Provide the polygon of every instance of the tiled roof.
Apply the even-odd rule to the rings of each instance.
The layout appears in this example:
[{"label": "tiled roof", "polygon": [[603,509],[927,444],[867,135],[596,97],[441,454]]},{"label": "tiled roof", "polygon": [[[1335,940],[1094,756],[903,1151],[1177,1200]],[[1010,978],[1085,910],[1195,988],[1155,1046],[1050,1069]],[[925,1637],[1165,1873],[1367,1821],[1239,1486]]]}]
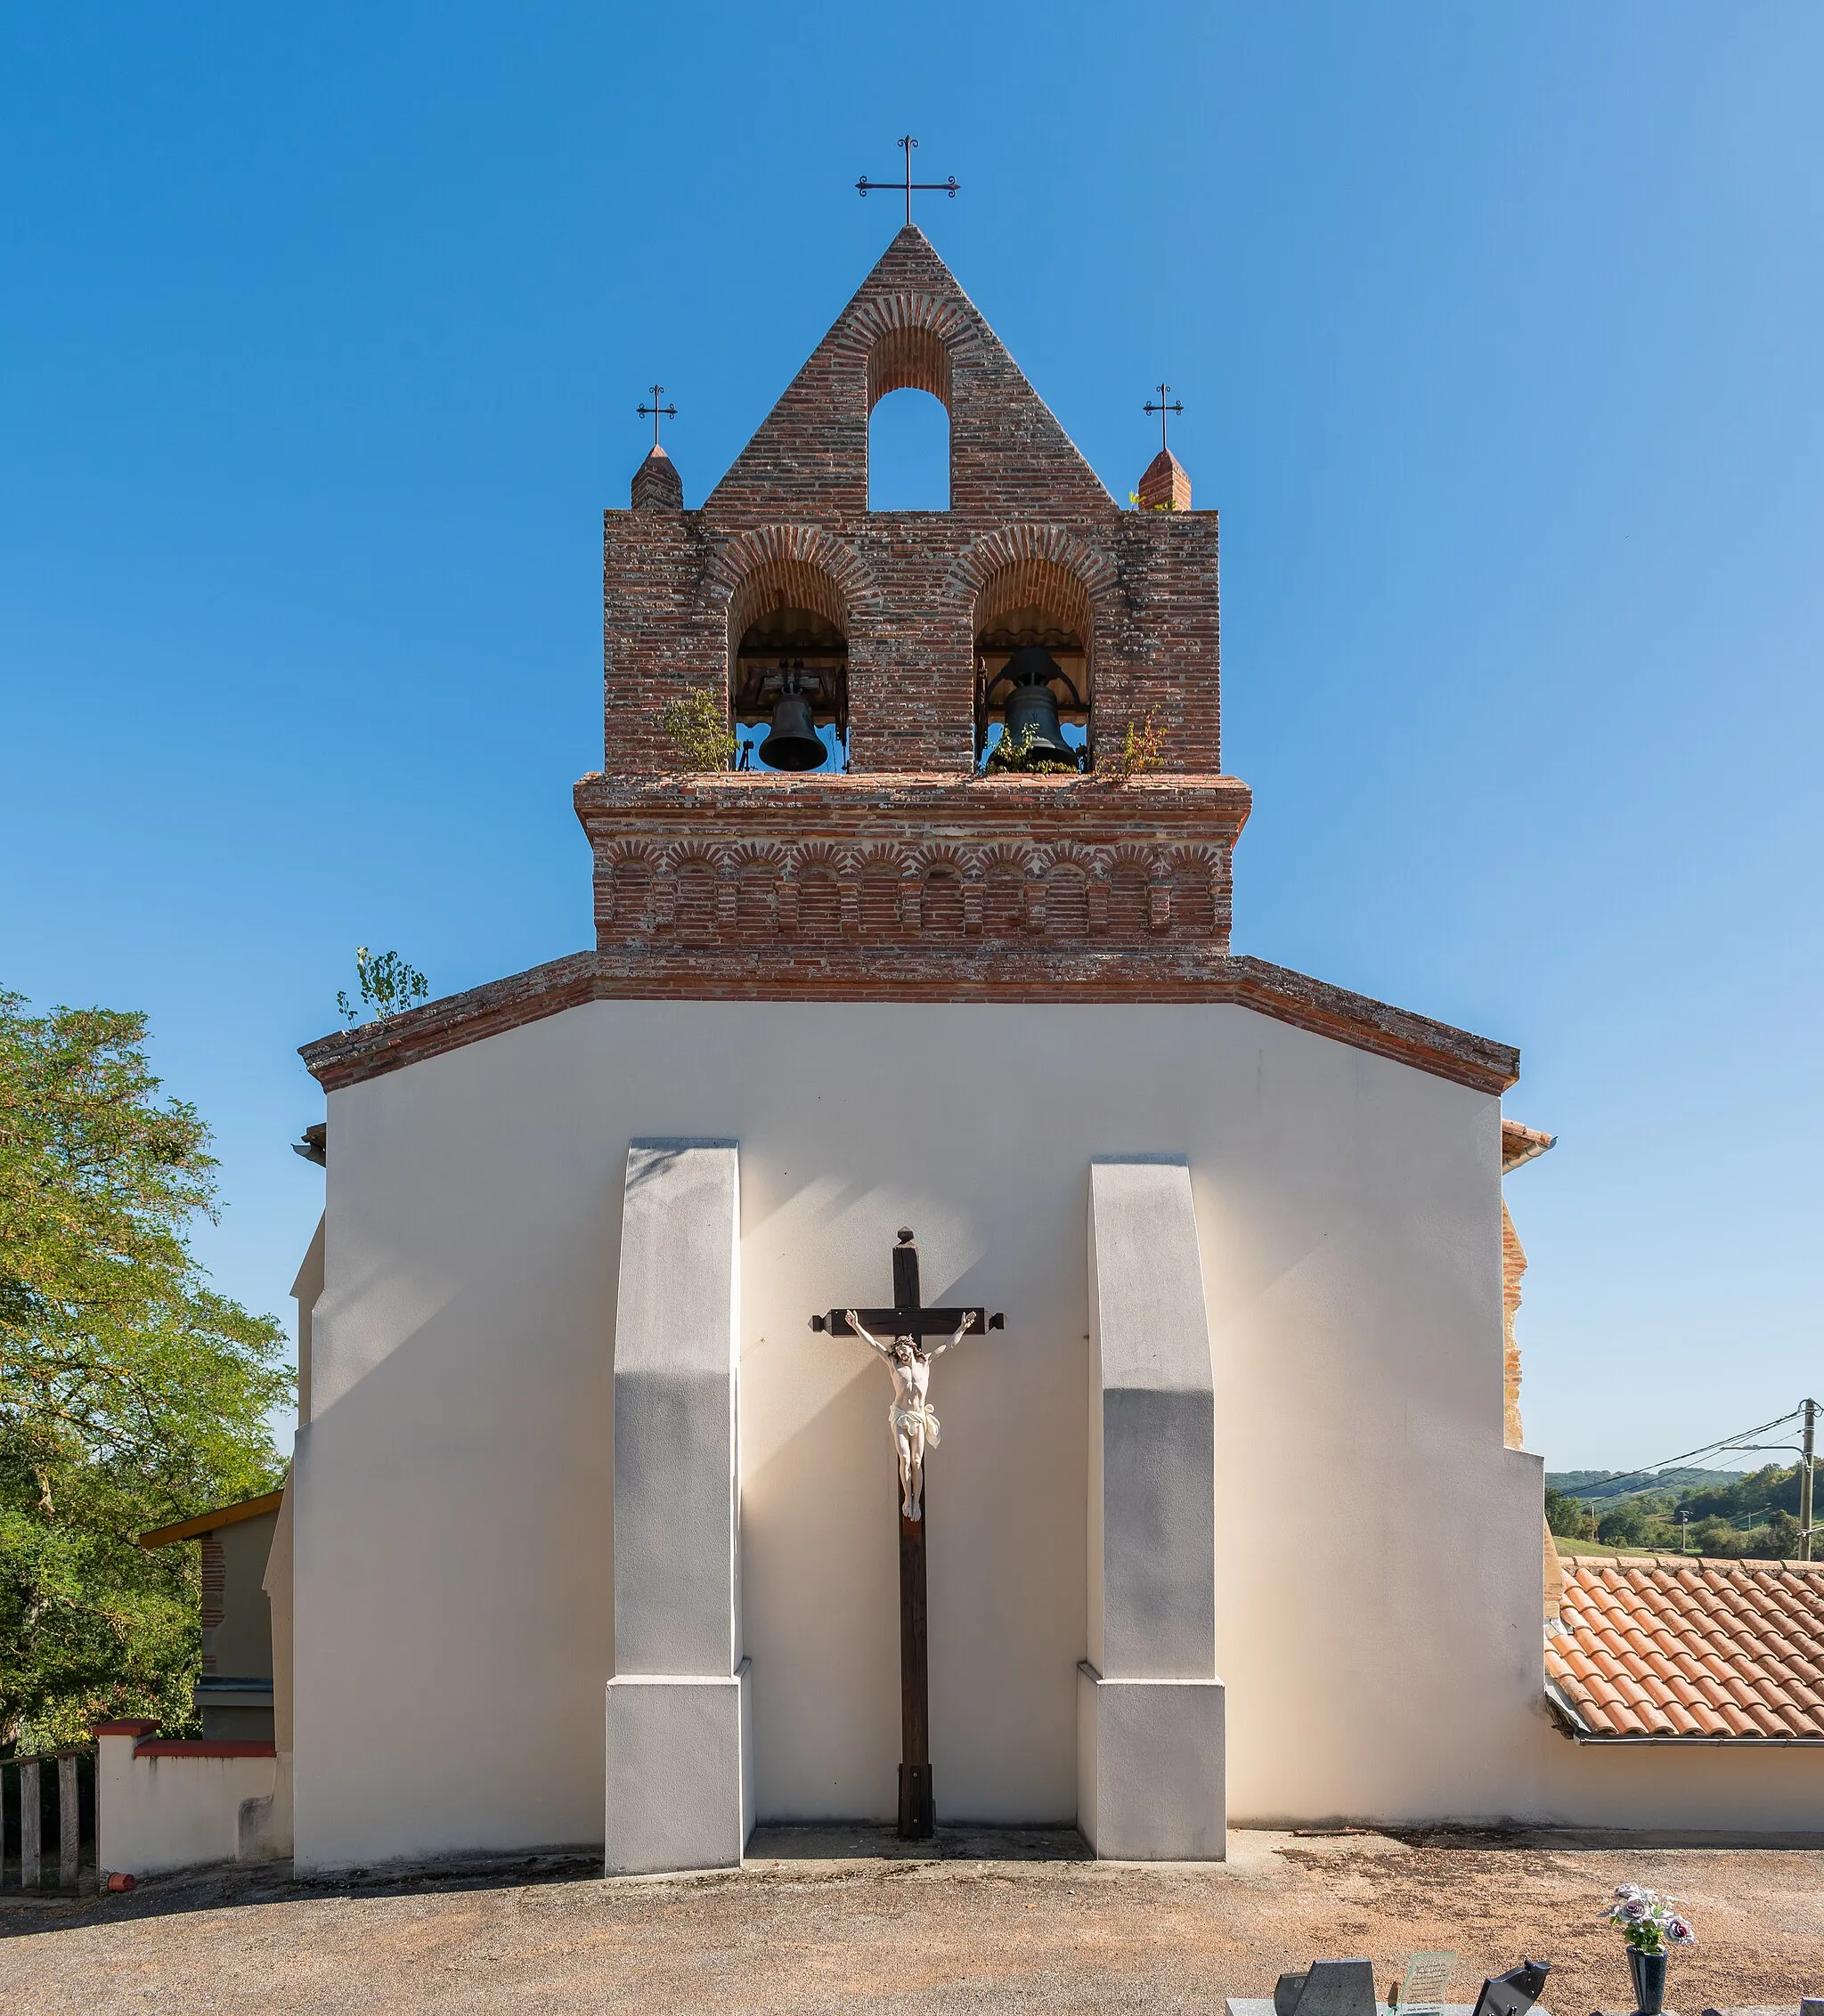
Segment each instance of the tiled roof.
[{"label": "tiled roof", "polygon": [[1565,1558],[1559,1629],[1547,1628],[1545,1679],[1588,1736],[1599,1737],[1824,1741],[1824,1563],[1721,1560],[1673,1556]]},{"label": "tiled roof", "polygon": [[1557,1137],[1527,1126],[1517,1121],[1503,1118],[1501,1124],[1502,1168],[1503,1175],[1543,1153],[1555,1145]]}]

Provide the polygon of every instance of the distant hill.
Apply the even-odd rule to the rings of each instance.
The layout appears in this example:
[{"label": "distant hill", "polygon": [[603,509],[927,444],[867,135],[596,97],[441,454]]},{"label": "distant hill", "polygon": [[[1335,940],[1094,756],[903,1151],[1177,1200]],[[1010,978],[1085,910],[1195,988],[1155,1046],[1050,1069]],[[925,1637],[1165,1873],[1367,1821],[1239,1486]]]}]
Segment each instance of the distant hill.
[{"label": "distant hill", "polygon": [[[1546,1488],[1584,1499],[1616,1499],[1653,1492],[1708,1489],[1728,1486],[1749,1473],[1742,1470],[1715,1470],[1686,1467],[1661,1470],[1649,1476],[1610,1470],[1576,1470],[1544,1474]],[[1612,1480],[1620,1480],[1619,1488],[1609,1491],[1601,1488]]]}]

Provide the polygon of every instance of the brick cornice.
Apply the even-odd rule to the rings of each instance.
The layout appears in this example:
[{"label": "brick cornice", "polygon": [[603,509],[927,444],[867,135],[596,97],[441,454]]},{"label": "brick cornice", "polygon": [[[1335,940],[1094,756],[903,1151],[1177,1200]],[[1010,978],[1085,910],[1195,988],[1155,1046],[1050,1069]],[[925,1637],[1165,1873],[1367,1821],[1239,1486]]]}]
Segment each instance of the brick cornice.
[{"label": "brick cornice", "polygon": [[632,998],[753,1000],[919,1000],[1065,1003],[1229,1003],[1483,1093],[1498,1094],[1517,1080],[1518,1050],[1255,958],[1219,956],[1152,968],[1143,979],[1123,978],[1120,953],[1061,958],[1051,971],[1012,978],[957,968],[886,988],[800,971],[783,982],[742,971],[739,962],[707,956],[686,979],[627,970],[627,963],[582,952],[376,1024],[337,1033],[304,1046],[299,1054],[327,1091],[342,1088],[593,1001]]},{"label": "brick cornice", "polygon": [[941,772],[809,773],[730,772],[647,777],[583,776],[574,787],[575,810],[592,840],[633,820],[703,830],[706,819],[737,819],[744,832],[804,831],[807,819],[862,829],[872,817],[916,815],[936,829],[947,825],[1026,830],[1038,818],[1061,838],[1092,828],[1148,833],[1177,827],[1221,829],[1233,842],[1250,814],[1252,792],[1242,779],[1224,774],[1150,773],[1120,784],[1092,776],[976,776],[949,769]]}]

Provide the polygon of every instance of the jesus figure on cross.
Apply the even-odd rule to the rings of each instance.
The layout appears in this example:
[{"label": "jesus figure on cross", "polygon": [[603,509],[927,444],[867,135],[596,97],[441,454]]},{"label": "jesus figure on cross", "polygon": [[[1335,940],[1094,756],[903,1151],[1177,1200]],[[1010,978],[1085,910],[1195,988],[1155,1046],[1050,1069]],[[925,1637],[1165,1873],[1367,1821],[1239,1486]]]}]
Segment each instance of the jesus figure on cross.
[{"label": "jesus figure on cross", "polygon": [[922,1518],[923,1469],[926,1447],[940,1443],[940,1426],[929,1401],[930,1368],[936,1356],[958,1344],[977,1321],[974,1310],[966,1311],[952,1336],[926,1353],[920,1348],[920,1340],[910,1335],[898,1336],[890,1345],[873,1336],[861,1325],[855,1309],[843,1312],[852,1330],[883,1357],[894,1384],[894,1399],[888,1416],[897,1448],[904,1518],[916,1522]]}]

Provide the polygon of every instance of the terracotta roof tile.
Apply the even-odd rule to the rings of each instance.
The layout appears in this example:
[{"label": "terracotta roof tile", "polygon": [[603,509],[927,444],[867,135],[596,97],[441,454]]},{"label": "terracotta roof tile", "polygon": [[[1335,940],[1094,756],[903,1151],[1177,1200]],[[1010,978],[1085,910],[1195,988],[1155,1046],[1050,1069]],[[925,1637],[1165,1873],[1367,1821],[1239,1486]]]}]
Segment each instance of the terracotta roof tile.
[{"label": "terracotta roof tile", "polygon": [[1594,1736],[1824,1740],[1824,1564],[1620,1557],[1571,1557],[1563,1561],[1562,1630],[1545,1639],[1545,1673]]}]

